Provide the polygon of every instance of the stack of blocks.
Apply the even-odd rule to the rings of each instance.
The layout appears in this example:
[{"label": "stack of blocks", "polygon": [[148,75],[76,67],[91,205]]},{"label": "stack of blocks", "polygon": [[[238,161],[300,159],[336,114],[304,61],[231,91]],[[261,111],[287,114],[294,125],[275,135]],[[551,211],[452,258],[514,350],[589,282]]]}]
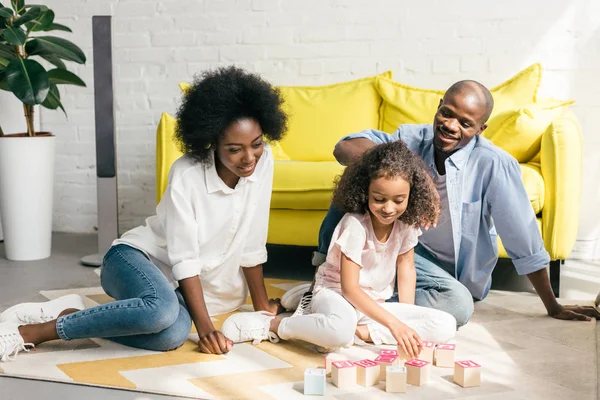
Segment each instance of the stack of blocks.
[{"label": "stack of blocks", "polygon": [[421,387],[428,382],[430,374],[430,365],[445,368],[454,368],[454,382],[464,388],[468,387],[479,386],[481,379],[481,366],[473,361],[469,360],[454,362],[456,345],[452,344],[440,344],[436,346],[434,342],[424,341],[422,350],[417,359],[409,359],[408,355],[398,347],[397,350],[389,348],[381,348],[379,356],[374,360],[365,359],[358,361],[349,361],[345,355],[337,353],[331,353],[325,356],[325,368],[313,369],[309,368],[305,372],[304,395],[325,395],[326,377],[331,371],[332,384],[340,388],[352,387],[357,384],[364,386],[375,386],[381,381],[386,381],[386,391],[392,393],[406,393],[408,384]]}]

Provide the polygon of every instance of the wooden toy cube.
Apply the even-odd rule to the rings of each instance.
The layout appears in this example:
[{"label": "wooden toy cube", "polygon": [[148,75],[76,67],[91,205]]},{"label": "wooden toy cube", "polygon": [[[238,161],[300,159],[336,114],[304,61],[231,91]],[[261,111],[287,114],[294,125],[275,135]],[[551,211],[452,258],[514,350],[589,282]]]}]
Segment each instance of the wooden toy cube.
[{"label": "wooden toy cube", "polygon": [[317,368],[306,368],[304,375],[304,395],[324,395],[326,386],[326,373],[325,369]]},{"label": "wooden toy cube", "polygon": [[423,347],[421,352],[417,358],[424,361],[428,361],[429,363],[433,363],[434,359],[435,343],[434,343],[430,341],[423,341]]},{"label": "wooden toy cube", "polygon": [[407,361],[411,359],[411,356],[406,353],[401,347],[402,346],[397,346],[397,352],[399,360],[403,361]]},{"label": "wooden toy cube", "polygon": [[417,359],[413,359],[408,361],[404,364],[407,370],[407,383],[416,386],[422,386],[426,384],[429,380],[430,368],[430,364],[429,362]]},{"label": "wooden toy cube", "polygon": [[356,385],[357,381],[357,368],[355,364],[350,361],[346,360],[344,361],[336,361],[332,362],[331,373],[332,383],[339,388],[343,388],[352,386]]},{"label": "wooden toy cube", "polygon": [[337,361],[341,361],[348,360],[348,358],[346,355],[339,353],[328,353],[324,358],[324,365],[326,372],[327,376],[331,374],[331,366],[332,362]]},{"label": "wooden toy cube", "polygon": [[386,368],[389,366],[400,366],[400,361],[397,355],[379,355],[374,361],[379,363],[380,367],[380,380],[382,381],[386,380]]},{"label": "wooden toy cube", "polygon": [[481,382],[481,366],[473,361],[471,360],[465,360],[456,362],[454,368],[454,382],[463,387],[468,387],[479,386]]},{"label": "wooden toy cube", "polygon": [[368,359],[357,361],[353,363],[356,365],[357,371],[357,383],[362,386],[373,386],[379,383],[380,379],[380,368],[379,363]]},{"label": "wooden toy cube", "polygon": [[386,366],[386,392],[395,393],[406,393],[407,376],[407,372],[406,367],[393,365],[394,366]]},{"label": "wooden toy cube", "polygon": [[439,367],[448,368],[454,368],[454,358],[456,346],[453,344],[438,344],[436,348],[435,355],[435,365]]}]

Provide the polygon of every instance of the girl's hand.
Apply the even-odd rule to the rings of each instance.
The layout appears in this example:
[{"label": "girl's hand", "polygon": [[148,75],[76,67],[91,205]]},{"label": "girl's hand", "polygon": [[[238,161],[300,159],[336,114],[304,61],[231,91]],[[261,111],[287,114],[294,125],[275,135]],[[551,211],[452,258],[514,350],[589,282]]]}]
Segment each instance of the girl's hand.
[{"label": "girl's hand", "polygon": [[233,346],[233,342],[225,337],[219,330],[214,330],[206,334],[199,335],[199,339],[198,344],[201,352],[208,354],[221,354],[228,353]]},{"label": "girl's hand", "polygon": [[416,332],[405,324],[398,320],[395,320],[388,328],[396,340],[401,349],[412,358],[417,358],[421,351],[423,346],[422,340]]}]

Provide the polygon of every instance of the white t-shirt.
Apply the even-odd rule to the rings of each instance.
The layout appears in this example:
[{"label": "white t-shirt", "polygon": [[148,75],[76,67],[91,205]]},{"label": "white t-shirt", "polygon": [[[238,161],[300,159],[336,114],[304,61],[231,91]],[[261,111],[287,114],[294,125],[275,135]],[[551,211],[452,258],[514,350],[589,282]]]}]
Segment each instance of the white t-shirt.
[{"label": "white t-shirt", "polygon": [[247,286],[241,267],[252,267],[267,262],[266,244],[274,163],[271,149],[267,144],[252,176],[240,178],[234,190],[227,186],[217,174],[214,161],[209,165],[194,162],[189,156],[184,156],[175,161],[170,170],[167,189],[156,209],[156,215],[147,218],[145,224],[127,232],[112,244],[127,244],[146,253],[172,282],[199,275],[202,283],[207,308],[210,316],[232,311],[244,304],[247,298]]},{"label": "white t-shirt", "polygon": [[338,224],[333,234],[326,260],[319,268],[316,276],[315,293],[324,288],[329,288],[341,294],[341,278],[340,274],[342,253],[360,266],[359,285],[370,297],[377,301],[382,302],[390,298],[393,294],[397,268],[397,258],[416,246],[421,230],[396,220],[389,237],[385,243],[379,242],[374,233],[370,214],[354,214],[350,213],[345,215]]}]

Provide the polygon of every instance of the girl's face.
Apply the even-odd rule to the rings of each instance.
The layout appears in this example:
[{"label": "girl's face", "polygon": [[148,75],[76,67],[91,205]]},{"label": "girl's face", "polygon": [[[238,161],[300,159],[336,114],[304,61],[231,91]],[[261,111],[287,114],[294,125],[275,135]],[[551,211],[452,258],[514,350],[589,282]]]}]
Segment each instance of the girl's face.
[{"label": "girl's face", "polygon": [[380,224],[385,225],[390,225],[402,215],[406,210],[408,203],[410,191],[410,184],[400,176],[393,177],[379,177],[372,180],[369,187],[368,202],[368,206],[371,213]]},{"label": "girl's face", "polygon": [[217,142],[216,152],[217,164],[217,172],[227,185],[232,179],[237,182],[237,178],[251,176],[254,172],[257,164],[264,151],[263,133],[259,124],[255,119],[241,119],[231,124],[225,131],[223,135]]}]

